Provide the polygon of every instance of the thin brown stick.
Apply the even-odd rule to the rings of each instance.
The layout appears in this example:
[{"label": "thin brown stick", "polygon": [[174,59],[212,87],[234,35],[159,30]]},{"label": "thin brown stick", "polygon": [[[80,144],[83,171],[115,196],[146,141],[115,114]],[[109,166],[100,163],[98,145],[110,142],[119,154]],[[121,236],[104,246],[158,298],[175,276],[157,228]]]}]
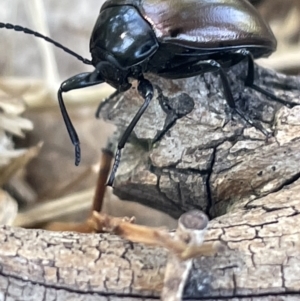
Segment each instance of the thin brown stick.
[{"label": "thin brown stick", "polygon": [[97,182],[96,185],[96,190],[94,196],[92,208],[92,211],[101,212],[103,204],[105,192],[106,190],[106,184],[110,170],[112,161],[114,156],[112,152],[108,149],[102,149],[102,154],[98,176]]}]

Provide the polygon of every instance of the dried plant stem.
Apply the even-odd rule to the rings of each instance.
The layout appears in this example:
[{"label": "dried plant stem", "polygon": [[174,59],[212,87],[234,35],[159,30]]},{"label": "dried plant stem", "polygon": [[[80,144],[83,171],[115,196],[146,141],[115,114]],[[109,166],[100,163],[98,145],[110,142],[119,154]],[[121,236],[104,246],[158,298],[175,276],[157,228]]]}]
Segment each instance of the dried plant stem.
[{"label": "dried plant stem", "polygon": [[102,208],[106,189],[105,189],[108,176],[109,172],[110,172],[111,164],[112,161],[114,156],[112,152],[108,149],[102,149],[102,154],[100,166],[97,182],[96,189],[93,202],[92,211],[101,212]]}]

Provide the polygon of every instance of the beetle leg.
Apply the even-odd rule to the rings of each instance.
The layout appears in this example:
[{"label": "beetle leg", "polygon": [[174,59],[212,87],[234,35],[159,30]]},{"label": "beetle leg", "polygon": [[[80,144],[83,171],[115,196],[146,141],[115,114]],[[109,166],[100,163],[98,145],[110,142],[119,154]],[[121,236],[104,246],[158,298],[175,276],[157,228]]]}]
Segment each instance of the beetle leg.
[{"label": "beetle leg", "polygon": [[91,86],[99,84],[105,82],[101,79],[93,80],[90,79],[92,73],[81,73],[70,78],[63,82],[60,87],[57,94],[58,96],[58,100],[61,112],[63,118],[68,132],[72,143],[75,147],[75,166],[79,165],[81,156],[80,151],[80,144],[78,136],[69,116],[63,100],[62,93],[77,89]]},{"label": "beetle leg", "polygon": [[220,68],[219,71],[224,90],[224,95],[227,102],[231,109],[235,112],[250,125],[253,126],[260,131],[268,138],[269,138],[271,134],[266,130],[263,127],[260,123],[254,122],[249,118],[238,108],[236,106],[231,90],[228,80],[227,76],[223,68]]},{"label": "beetle leg", "polygon": [[151,101],[153,97],[154,92],[153,89],[151,82],[143,78],[139,81],[138,87],[138,91],[140,95],[144,98],[144,102],[130,123],[121,137],[117,147],[117,151],[115,156],[115,160],[112,169],[109,179],[107,183],[108,186],[112,186],[115,176],[117,170],[120,162],[121,156],[121,151],[124,147],[129,137],[137,123],[147,108]]},{"label": "beetle leg", "polygon": [[248,61],[248,67],[247,76],[245,80],[245,86],[246,86],[257,91],[258,92],[265,95],[270,98],[284,105],[287,105],[287,103],[275,95],[271,93],[265,89],[258,86],[254,83],[254,67],[255,69],[254,61],[253,57],[250,51],[244,49],[238,52],[238,53],[244,56]]},{"label": "beetle leg", "polygon": [[110,96],[106,98],[102,101],[100,103],[96,111],[95,116],[98,120],[100,117],[100,113],[102,109],[106,104],[110,102],[110,100],[114,98],[121,93],[119,90],[117,90],[113,92]]},{"label": "beetle leg", "polygon": [[220,76],[223,87],[225,99],[230,108],[236,113],[250,125],[253,126],[260,131],[267,137],[269,137],[270,133],[264,129],[260,123],[256,123],[254,122],[249,118],[238,108],[236,106],[231,90],[227,75],[223,68],[222,67],[219,63],[213,60],[209,60],[202,63],[207,64],[208,62],[211,66],[216,68]]}]

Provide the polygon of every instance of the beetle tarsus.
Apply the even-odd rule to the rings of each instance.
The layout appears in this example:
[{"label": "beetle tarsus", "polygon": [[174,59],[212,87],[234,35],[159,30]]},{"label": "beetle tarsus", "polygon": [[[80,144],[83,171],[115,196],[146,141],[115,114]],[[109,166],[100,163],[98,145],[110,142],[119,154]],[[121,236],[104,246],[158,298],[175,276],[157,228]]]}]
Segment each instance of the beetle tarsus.
[{"label": "beetle tarsus", "polygon": [[244,113],[237,108],[234,108],[233,111],[237,114],[250,125],[254,127],[258,130],[265,136],[267,140],[272,137],[272,133],[268,132],[259,122],[255,122],[246,116],[245,113]]},{"label": "beetle tarsus", "polygon": [[115,177],[116,172],[119,166],[121,158],[121,149],[117,148],[119,149],[117,150],[115,155],[115,159],[110,176],[108,180],[107,185],[108,186],[112,187]]},{"label": "beetle tarsus", "polygon": [[78,166],[80,162],[81,158],[81,151],[79,142],[79,140],[77,144],[75,144],[75,165]]}]

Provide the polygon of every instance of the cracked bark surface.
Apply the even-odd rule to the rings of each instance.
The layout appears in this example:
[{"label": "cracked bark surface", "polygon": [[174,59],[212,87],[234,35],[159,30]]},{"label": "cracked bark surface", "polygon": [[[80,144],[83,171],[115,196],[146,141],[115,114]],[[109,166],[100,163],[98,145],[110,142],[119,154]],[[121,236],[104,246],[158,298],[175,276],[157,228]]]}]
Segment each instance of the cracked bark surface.
[{"label": "cracked bark surface", "polygon": [[[280,300],[300,300],[300,189],[299,138],[300,114],[298,105],[300,101],[300,79],[277,74],[273,71],[257,68],[256,83],[266,87],[291,105],[291,109],[249,89],[244,89],[240,79],[244,74],[244,66],[240,65],[229,72],[237,104],[252,117],[263,122],[265,127],[273,129],[275,137],[266,142],[262,134],[250,128],[236,115],[231,121],[228,108],[223,98],[218,78],[211,74],[183,80],[171,81],[153,78],[153,83],[160,88],[156,89],[156,97],[150,107],[137,126],[131,144],[127,144],[123,152],[122,161],[115,184],[116,194],[140,201],[178,217],[182,212],[195,207],[210,213],[213,218],[209,223],[206,242],[220,241],[225,249],[216,255],[195,259],[184,293],[186,300],[251,300],[255,301]],[[112,235],[84,235],[2,227],[0,233],[0,300],[156,300],[160,297],[167,257],[166,251],[130,243]],[[130,90],[106,106],[102,112],[122,128],[128,123],[142,101],[134,90]],[[152,147],[150,141],[162,132],[161,140]],[[192,99],[195,107],[190,111]],[[170,129],[164,134],[164,128]]]},{"label": "cracked bark surface", "polygon": [[[2,227],[0,234],[0,300],[152,300],[159,299],[167,257],[166,252],[162,249],[146,247],[138,244],[133,244],[111,235],[57,233],[44,231]],[[244,203],[231,212],[212,220],[209,224],[206,241],[221,241],[225,249],[216,255],[198,258],[193,261],[193,267],[186,285],[184,295],[187,300],[299,300],[300,294],[300,231],[298,226],[300,222],[300,179],[281,191],[276,192],[262,198]]]},{"label": "cracked bark surface", "polygon": [[[135,200],[168,213],[176,218],[188,210],[195,208],[202,210],[212,218],[225,213],[232,207],[244,200],[256,199],[279,190],[285,185],[294,182],[300,175],[300,139],[300,78],[282,75],[256,66],[255,83],[282,99],[283,103],[275,101],[249,88],[244,88],[245,64],[240,64],[228,72],[233,94],[238,108],[254,121],[261,124],[275,136],[267,140],[264,135],[244,122],[238,115],[231,112],[223,96],[222,88],[218,76],[213,74],[178,80],[167,80],[155,77],[150,78],[156,89],[154,99],[134,130],[131,143],[127,143],[122,153],[121,162],[114,185],[114,193],[122,199]],[[102,117],[111,120],[123,131],[143,101],[135,90],[133,89],[108,103],[102,112]],[[154,145],[150,143],[158,136],[162,138]]]}]

